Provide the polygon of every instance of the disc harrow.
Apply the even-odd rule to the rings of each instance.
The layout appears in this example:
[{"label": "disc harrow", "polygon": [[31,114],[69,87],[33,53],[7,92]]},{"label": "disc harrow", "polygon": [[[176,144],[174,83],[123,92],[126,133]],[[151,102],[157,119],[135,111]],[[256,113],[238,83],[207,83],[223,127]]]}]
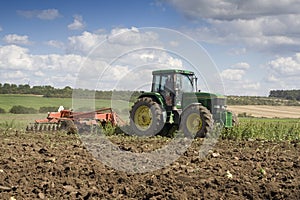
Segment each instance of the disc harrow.
[{"label": "disc harrow", "polygon": [[33,123],[29,124],[26,128],[26,131],[40,132],[47,131],[55,131],[60,130],[60,127],[58,123],[57,124],[55,123],[48,123],[50,124],[44,123]]},{"label": "disc harrow", "polygon": [[26,131],[31,132],[57,131],[63,130],[67,130],[68,133],[74,133],[78,131],[78,129],[82,129],[82,127],[89,127],[91,128],[97,126],[105,127],[109,122],[113,127],[118,126],[122,126],[126,123],[121,119],[117,113],[113,112],[112,108],[103,108],[94,111],[84,112],[73,112],[72,110],[68,110],[64,109],[57,112],[49,112],[45,119],[37,119],[34,123],[30,123],[26,128]]}]

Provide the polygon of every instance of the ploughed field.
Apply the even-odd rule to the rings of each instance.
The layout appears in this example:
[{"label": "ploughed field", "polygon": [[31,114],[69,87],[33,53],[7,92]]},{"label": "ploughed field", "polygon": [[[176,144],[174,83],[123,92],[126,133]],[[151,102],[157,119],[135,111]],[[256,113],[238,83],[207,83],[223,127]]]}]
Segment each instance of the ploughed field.
[{"label": "ploughed field", "polygon": [[227,108],[237,114],[242,114],[244,113],[251,116],[256,117],[276,118],[300,118],[300,106],[276,106],[258,105],[231,105]]},{"label": "ploughed field", "polygon": [[[62,132],[50,133],[26,133],[22,131],[8,130],[0,132],[0,199],[143,199],[300,199],[300,140],[284,141],[271,141],[251,139],[243,140],[219,140],[207,153],[205,157],[199,157],[199,150],[203,144],[204,139],[194,140],[185,153],[170,165],[148,173],[131,173],[117,170],[113,167],[107,166],[93,156],[87,149],[77,135],[68,135]],[[136,153],[149,152],[162,147],[173,139],[160,137],[144,138],[118,135],[106,137],[123,151]]]}]

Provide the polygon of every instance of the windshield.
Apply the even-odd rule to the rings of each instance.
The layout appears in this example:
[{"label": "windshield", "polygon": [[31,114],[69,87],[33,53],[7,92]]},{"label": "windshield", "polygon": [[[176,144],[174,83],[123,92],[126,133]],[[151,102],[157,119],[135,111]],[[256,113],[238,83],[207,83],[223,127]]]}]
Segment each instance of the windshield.
[{"label": "windshield", "polygon": [[176,89],[182,92],[192,92],[194,91],[193,84],[193,77],[188,75],[181,74],[177,74],[176,81]]}]

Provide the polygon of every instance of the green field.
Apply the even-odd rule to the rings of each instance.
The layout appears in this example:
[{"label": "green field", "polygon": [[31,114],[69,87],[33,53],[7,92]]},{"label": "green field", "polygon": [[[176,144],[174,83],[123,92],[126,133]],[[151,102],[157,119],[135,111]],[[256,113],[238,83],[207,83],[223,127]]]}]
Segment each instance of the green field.
[{"label": "green field", "polygon": [[[275,140],[300,140],[300,119],[289,119],[267,118],[240,118],[240,121],[239,125],[232,128],[222,130],[222,139],[250,139]],[[41,107],[58,107],[62,105],[66,108],[72,108],[72,98],[45,98],[40,96],[26,95],[0,95],[0,108],[5,109],[7,113],[13,105],[20,105],[34,108],[38,110]],[[0,114],[0,130],[25,130],[27,124],[34,121],[36,119],[46,118],[47,113],[41,114],[16,114],[6,113],[4,114]],[[110,100],[105,100],[95,99],[95,108],[109,107],[113,107],[116,112],[121,115],[122,119],[128,119],[128,111],[130,106],[128,102],[120,101],[115,101],[112,106]]]},{"label": "green field", "polygon": [[[245,140],[254,139],[258,139],[271,141],[292,140],[300,140],[300,119],[277,119],[255,118],[239,118],[239,125],[232,128],[227,129],[223,129],[220,137],[224,139]],[[0,114],[0,130],[4,131],[25,131],[26,126],[30,123],[34,122],[35,119],[41,119],[46,117],[46,114]]]},{"label": "green field", "polygon": [[72,99],[68,98],[45,98],[41,96],[27,95],[5,95],[1,94],[0,97],[0,107],[4,109],[7,113],[13,106],[17,105],[21,105],[26,107],[30,107],[38,110],[41,107],[46,107],[55,106],[59,107],[61,105],[65,106],[66,108],[70,108],[72,104]]},{"label": "green field", "polygon": [[[0,94],[0,108],[3,108],[7,113],[14,106],[19,105],[33,108],[37,110],[41,107],[57,107],[57,108],[62,105],[63,106],[67,109],[72,108],[72,98],[46,98],[41,96],[33,95],[28,95],[4,94]],[[97,108],[108,107],[112,107],[111,105],[111,101],[109,100],[96,99],[95,102],[95,106],[97,110]],[[116,107],[120,107],[121,106],[119,105],[123,103],[118,102],[116,106]],[[90,100],[87,102],[89,103],[92,101]],[[84,101],[83,104],[84,106]]]}]

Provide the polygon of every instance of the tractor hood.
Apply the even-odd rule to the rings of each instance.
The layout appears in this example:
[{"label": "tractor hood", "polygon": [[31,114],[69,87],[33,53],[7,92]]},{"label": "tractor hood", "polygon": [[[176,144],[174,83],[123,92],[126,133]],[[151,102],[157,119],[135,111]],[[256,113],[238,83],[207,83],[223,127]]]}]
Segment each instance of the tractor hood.
[{"label": "tractor hood", "polygon": [[182,98],[182,107],[183,109],[187,106],[193,103],[200,103],[206,107],[207,107],[210,111],[213,106],[213,104],[216,105],[225,105],[226,98],[224,95],[212,93],[202,92],[197,92],[193,93],[183,93]]}]

